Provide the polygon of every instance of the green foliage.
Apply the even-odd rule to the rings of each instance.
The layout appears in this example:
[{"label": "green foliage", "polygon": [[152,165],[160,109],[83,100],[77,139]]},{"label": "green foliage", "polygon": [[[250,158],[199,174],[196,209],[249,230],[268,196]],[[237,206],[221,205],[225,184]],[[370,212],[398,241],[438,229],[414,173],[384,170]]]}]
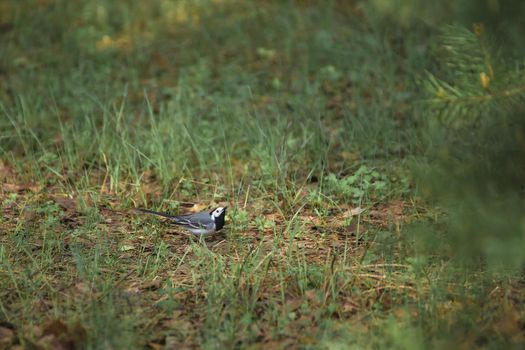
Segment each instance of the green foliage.
[{"label": "green foliage", "polygon": [[362,203],[365,199],[368,201],[378,200],[384,198],[390,189],[390,183],[388,177],[377,170],[361,165],[352,175],[339,179],[332,173],[327,176],[324,184],[326,193],[336,197],[339,197],[355,204]]},{"label": "green foliage", "polygon": [[[429,82],[437,96],[432,102],[442,107],[438,116],[446,117],[446,123],[470,128],[454,135],[446,136],[435,156],[440,164],[426,170],[426,186],[434,198],[438,198],[449,213],[451,245],[457,255],[455,259],[463,262],[468,261],[478,267],[518,271],[525,266],[525,254],[514,248],[523,244],[522,212],[523,208],[522,189],[524,185],[525,168],[522,164],[525,159],[525,154],[522,150],[524,125],[523,114],[525,107],[523,84],[523,72],[517,63],[511,65],[509,58],[494,60],[481,25],[476,25],[473,32],[457,27],[448,27],[440,40],[448,55],[443,62],[442,70],[450,83],[439,82],[431,75]],[[447,144],[454,138],[454,146]],[[485,262],[479,265],[480,260]]]},{"label": "green foliage", "polygon": [[525,87],[523,83],[525,76],[525,71],[520,63],[506,57],[498,57],[482,24],[475,24],[473,31],[457,26],[447,26],[442,30],[441,41],[441,52],[436,53],[441,59],[443,77],[439,78],[433,74],[429,73],[425,83],[426,88],[433,97],[428,101],[430,105],[442,118],[447,124],[455,127],[472,125],[481,118],[494,118],[494,114],[523,105],[525,94]]},{"label": "green foliage", "polygon": [[[438,279],[431,277],[424,265],[417,268],[432,286],[431,295],[436,304],[425,312],[425,318],[436,318],[436,332],[442,332],[450,342],[462,337],[462,332],[477,327],[474,315],[478,314],[480,308],[486,309],[494,302],[489,291],[503,280],[522,279],[525,263],[525,254],[522,248],[525,244],[523,191],[525,174],[523,144],[525,125],[523,117],[525,109],[521,58],[497,55],[493,52],[510,52],[494,46],[481,25],[475,25],[473,32],[459,27],[447,27],[439,40],[446,55],[439,68],[437,75],[428,76],[427,86],[433,95],[428,104],[429,112],[440,124],[430,120],[428,126],[434,148],[429,154],[434,163],[419,167],[419,185],[425,198],[435,202],[446,212],[445,216],[429,216],[410,229],[416,243],[414,247],[421,260],[433,264],[445,264],[449,272]],[[489,348],[512,346],[504,336],[487,336],[479,333],[477,341]],[[447,321],[438,314],[448,301],[468,306],[452,313]],[[456,294],[446,296],[451,283],[457,283]],[[506,317],[504,312],[489,322]]]}]

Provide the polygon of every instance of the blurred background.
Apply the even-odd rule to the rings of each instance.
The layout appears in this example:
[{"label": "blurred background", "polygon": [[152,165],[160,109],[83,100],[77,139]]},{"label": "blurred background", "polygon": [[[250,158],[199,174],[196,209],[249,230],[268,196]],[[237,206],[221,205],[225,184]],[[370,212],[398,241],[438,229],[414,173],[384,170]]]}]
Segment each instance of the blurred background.
[{"label": "blurred background", "polygon": [[[356,334],[327,326],[323,346],[354,344],[358,348],[419,348],[455,346],[490,348],[521,348],[525,341],[524,277],[525,257],[525,125],[523,115],[525,84],[524,59],[525,2],[517,0],[449,0],[434,2],[419,0],[320,1],[308,0],[251,1],[229,0],[111,0],[0,0],[0,146],[2,165],[15,168],[17,182],[38,183],[43,189],[88,194],[84,206],[105,206],[120,209],[146,205],[175,211],[183,202],[206,201],[213,185],[213,200],[240,203],[252,193],[255,212],[277,209],[286,217],[304,207],[328,218],[334,211],[323,212],[324,205],[372,207],[395,200],[411,204],[411,218],[398,235],[376,236],[381,262],[409,264],[415,289],[425,285],[424,294],[399,293],[396,300],[414,306],[400,316],[384,306]],[[305,203],[296,200],[305,183],[314,187]],[[237,346],[259,343],[256,335]],[[251,215],[240,211],[232,219]],[[378,338],[362,337],[370,331]]]}]

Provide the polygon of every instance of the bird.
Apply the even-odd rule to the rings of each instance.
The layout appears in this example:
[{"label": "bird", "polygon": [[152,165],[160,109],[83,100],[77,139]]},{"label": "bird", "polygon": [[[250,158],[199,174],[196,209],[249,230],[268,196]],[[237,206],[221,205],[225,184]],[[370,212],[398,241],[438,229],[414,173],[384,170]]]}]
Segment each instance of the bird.
[{"label": "bird", "polygon": [[205,235],[217,232],[223,228],[225,224],[225,216],[227,207],[217,207],[210,211],[203,211],[196,213],[176,216],[161,212],[140,208],[137,209],[138,211],[163,217],[168,218],[171,223],[183,227],[195,235]]}]

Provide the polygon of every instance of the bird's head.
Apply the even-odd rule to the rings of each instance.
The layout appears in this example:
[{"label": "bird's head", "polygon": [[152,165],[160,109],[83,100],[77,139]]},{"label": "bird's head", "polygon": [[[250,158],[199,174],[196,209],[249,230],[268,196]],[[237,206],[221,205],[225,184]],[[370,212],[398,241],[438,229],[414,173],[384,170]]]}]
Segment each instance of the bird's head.
[{"label": "bird's head", "polygon": [[216,208],[210,212],[210,215],[215,219],[220,217],[224,217],[227,207],[218,207]]},{"label": "bird's head", "polygon": [[225,215],[227,207],[218,207],[211,211],[210,214],[215,223],[216,227],[217,230],[221,230],[225,223]]}]

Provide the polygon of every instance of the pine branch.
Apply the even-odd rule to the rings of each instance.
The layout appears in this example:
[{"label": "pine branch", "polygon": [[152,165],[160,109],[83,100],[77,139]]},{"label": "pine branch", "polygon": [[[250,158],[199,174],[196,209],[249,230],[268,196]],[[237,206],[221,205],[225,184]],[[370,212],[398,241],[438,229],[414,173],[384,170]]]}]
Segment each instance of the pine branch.
[{"label": "pine branch", "polygon": [[485,37],[482,25],[475,25],[473,32],[461,27],[452,26],[445,28],[440,39],[445,55],[443,62],[446,78],[439,78],[428,71],[424,85],[431,97],[425,101],[437,112],[444,122],[456,126],[467,125],[485,116],[495,109],[506,109],[517,104],[523,105],[525,94],[525,75],[521,69],[512,68],[501,60],[494,59],[493,51]]}]

